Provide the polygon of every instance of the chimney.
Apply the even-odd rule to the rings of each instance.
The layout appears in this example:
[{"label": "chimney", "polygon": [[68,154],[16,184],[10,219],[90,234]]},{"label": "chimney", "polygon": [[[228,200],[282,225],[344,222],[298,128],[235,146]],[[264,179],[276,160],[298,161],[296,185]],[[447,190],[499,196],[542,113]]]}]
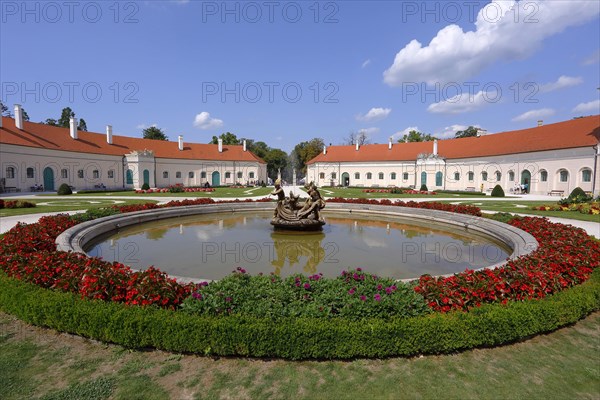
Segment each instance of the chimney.
[{"label": "chimney", "polygon": [[71,117],[70,120],[70,136],[74,139],[78,139],[77,122],[77,118],[73,117]]},{"label": "chimney", "polygon": [[389,138],[388,149],[391,150],[392,148],[392,137]]},{"label": "chimney", "polygon": [[183,141],[183,137],[184,136],[180,135],[178,137],[178,147],[179,151],[183,151],[184,147]]},{"label": "chimney", "polygon": [[356,149],[357,152],[359,149],[359,145],[358,140],[355,145]]},{"label": "chimney", "polygon": [[113,144],[113,138],[112,127],[111,125],[107,125],[106,128],[106,139],[108,144]]},{"label": "chimney", "polygon": [[326,155],[327,153],[327,148],[325,145],[323,148],[323,154]]},{"label": "chimney", "polygon": [[247,150],[247,143],[245,138],[243,141],[243,151],[246,152]]},{"label": "chimney", "polygon": [[538,119],[537,124],[538,127],[543,126],[543,120],[539,120]]},{"label": "chimney", "polygon": [[17,129],[23,130],[23,116],[22,109],[21,105],[17,104],[15,104],[14,108],[15,124]]},{"label": "chimney", "polygon": [[438,142],[436,138],[433,142],[433,155],[438,155]]},{"label": "chimney", "polygon": [[218,141],[218,150],[221,154],[223,151],[223,142],[222,138],[219,138]]}]

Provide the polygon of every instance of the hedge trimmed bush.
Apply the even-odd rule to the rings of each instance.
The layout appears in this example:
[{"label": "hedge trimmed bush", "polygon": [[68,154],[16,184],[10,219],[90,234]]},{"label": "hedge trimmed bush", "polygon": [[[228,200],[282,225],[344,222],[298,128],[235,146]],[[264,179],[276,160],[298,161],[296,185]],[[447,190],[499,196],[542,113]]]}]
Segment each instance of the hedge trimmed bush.
[{"label": "hedge trimmed bush", "polygon": [[46,290],[28,283],[9,278],[0,272],[0,310],[12,314],[29,323],[133,348],[151,347],[169,351],[200,353],[206,355],[272,357],[291,359],[345,359],[359,357],[382,357],[448,353],[476,347],[506,344],[571,324],[600,308],[600,270],[596,270],[588,282],[537,301],[511,302],[505,305],[497,304],[486,305],[468,312],[437,313],[420,317],[375,319],[352,321],[342,319],[300,318],[282,318],[275,325],[271,319],[235,316],[217,317],[199,316],[151,307],[136,307],[122,304],[83,299],[73,294]]},{"label": "hedge trimmed bush", "polygon": [[73,193],[71,188],[68,184],[64,183],[60,185],[57,191],[57,194],[60,195],[70,195]]},{"label": "hedge trimmed bush", "polygon": [[142,190],[146,190],[150,189],[150,187],[148,183],[144,183],[141,187]]},{"label": "hedge trimmed bush", "polygon": [[428,191],[428,189],[426,185],[424,184],[422,184],[420,188],[420,191]]},{"label": "hedge trimmed bush", "polygon": [[502,187],[498,184],[493,189],[491,193],[491,197],[505,197],[505,193]]}]

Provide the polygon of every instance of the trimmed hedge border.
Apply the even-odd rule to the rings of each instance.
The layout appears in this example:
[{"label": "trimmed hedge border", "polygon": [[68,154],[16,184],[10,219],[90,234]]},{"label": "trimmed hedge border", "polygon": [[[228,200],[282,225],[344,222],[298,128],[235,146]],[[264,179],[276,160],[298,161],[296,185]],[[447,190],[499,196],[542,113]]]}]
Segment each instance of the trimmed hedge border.
[{"label": "trimmed hedge border", "polygon": [[8,277],[0,272],[0,310],[12,314],[29,323],[132,348],[151,347],[168,351],[187,352],[218,356],[274,357],[288,359],[337,359],[383,357],[449,353],[472,348],[494,346],[518,341],[574,323],[592,312],[600,309],[600,269],[596,269],[589,280],[582,284],[539,300],[484,305],[469,312],[434,313],[426,316],[404,319],[374,319],[357,322],[308,318],[281,319],[276,325],[269,319],[257,319],[236,316],[216,317],[195,316],[153,307],[140,307],[80,298],[75,294],[52,291]]}]

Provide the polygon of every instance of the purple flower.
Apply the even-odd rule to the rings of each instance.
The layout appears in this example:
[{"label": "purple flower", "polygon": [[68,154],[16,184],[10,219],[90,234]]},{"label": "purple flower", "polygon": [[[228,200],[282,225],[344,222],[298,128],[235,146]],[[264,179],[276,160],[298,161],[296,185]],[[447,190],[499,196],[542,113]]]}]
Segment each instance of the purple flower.
[{"label": "purple flower", "polygon": [[380,283],[377,287],[378,292],[379,291],[382,290],[382,286]]},{"label": "purple flower", "polygon": [[360,298],[361,301],[366,301],[366,299],[367,299],[365,295],[361,295]]},{"label": "purple flower", "polygon": [[355,288],[353,288],[349,290],[348,293],[348,294],[353,295],[355,292]]},{"label": "purple flower", "polygon": [[375,294],[374,296],[374,300],[378,302],[382,299],[381,298],[380,294]]},{"label": "purple flower", "polygon": [[231,303],[232,299],[231,297],[227,297],[226,296],[225,301],[229,303],[230,301]]},{"label": "purple flower", "polygon": [[197,292],[193,292],[192,295],[192,297],[198,300],[201,300],[202,299],[202,295],[201,294]]},{"label": "purple flower", "polygon": [[392,293],[393,291],[392,287],[387,287],[385,290],[386,294],[388,294],[388,295]]},{"label": "purple flower", "polygon": [[360,272],[361,270],[362,272],[362,268],[358,267],[360,268],[355,269]]},{"label": "purple flower", "polygon": [[304,289],[308,290],[309,288],[310,290],[311,286],[308,282],[304,284]]}]

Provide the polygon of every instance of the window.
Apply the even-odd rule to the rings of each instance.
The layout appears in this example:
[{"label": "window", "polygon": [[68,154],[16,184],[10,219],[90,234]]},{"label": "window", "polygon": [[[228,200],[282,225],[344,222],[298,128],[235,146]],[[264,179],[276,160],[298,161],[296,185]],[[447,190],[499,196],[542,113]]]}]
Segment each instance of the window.
[{"label": "window", "polygon": [[15,177],[15,168],[13,167],[7,167],[6,170],[6,178],[9,179],[14,179]]},{"label": "window", "polygon": [[237,177],[238,179],[242,179],[243,175],[243,173],[241,172],[237,172]]},{"label": "window", "polygon": [[336,173],[335,172],[331,174],[331,179],[336,179],[337,177]]},{"label": "window", "polygon": [[206,171],[202,171],[201,173],[201,177],[202,179],[206,179]]},{"label": "window", "polygon": [[355,178],[356,179],[360,179],[360,173],[357,172],[354,174]]},{"label": "window", "polygon": [[163,171],[163,179],[167,179],[169,178],[169,174],[168,171]]},{"label": "window", "polygon": [[[129,184],[133,184],[133,171],[130,169],[129,168],[126,172],[126,183]],[[81,171],[81,177],[83,177],[83,170],[79,170],[80,173]]]},{"label": "window", "polygon": [[512,182],[515,180],[515,175],[514,171],[509,171],[508,177],[509,175],[509,181]]},{"label": "window", "polygon": [[381,172],[378,174],[380,180],[383,180],[384,178],[384,174],[385,173]]},{"label": "window", "polygon": [[225,178],[228,179],[232,178],[231,177],[231,173],[230,172],[226,172],[225,174]]},{"label": "window", "polygon": [[396,178],[396,173],[394,172],[393,171],[390,175],[390,179],[393,180],[397,179]]},{"label": "window", "polygon": [[319,175],[320,180],[321,179],[325,179],[325,173],[321,172]]},{"label": "window", "polygon": [[591,182],[591,170],[587,169],[583,169],[585,170],[582,170],[582,182]]},{"label": "window", "polygon": [[540,170],[540,178],[541,182],[547,182],[548,178],[548,172],[546,170],[542,170],[541,172]]},{"label": "window", "polygon": [[496,171],[495,174],[497,183],[498,182],[500,182],[502,177],[502,175],[500,171]]},{"label": "window", "polygon": [[28,167],[26,170],[26,174],[27,178],[34,178],[34,169],[32,167]]},{"label": "window", "polygon": [[252,179],[254,179],[255,175],[254,172],[250,172],[249,174],[249,178]]},{"label": "window", "polygon": [[442,186],[443,180],[443,173],[438,171],[435,176],[436,182],[436,186]]},{"label": "window", "polygon": [[473,180],[474,182],[474,172],[470,171],[468,173],[468,180],[472,182]]},{"label": "window", "polygon": [[460,174],[459,172],[455,172],[454,175],[454,179],[455,181],[459,181],[460,179]]},{"label": "window", "polygon": [[68,170],[66,169],[61,169],[61,178],[63,179],[67,179],[68,177]]},{"label": "window", "polygon": [[194,173],[193,171],[189,171],[188,173],[188,177],[189,179],[193,179],[194,177]]},{"label": "window", "polygon": [[176,173],[176,177],[177,179],[181,179],[182,175],[181,171],[177,171]]},{"label": "window", "polygon": [[560,182],[567,182],[568,180],[568,171],[564,170],[561,170],[560,173]]},{"label": "window", "polygon": [[108,170],[107,175],[109,180],[110,179],[114,179],[114,170]]},{"label": "window", "polygon": [[403,172],[403,180],[405,180],[405,181],[409,179],[409,174],[405,172],[404,174]]},{"label": "window", "polygon": [[482,175],[482,180],[485,181],[487,181],[488,175],[488,173],[484,171],[483,173],[482,171],[481,177]]},{"label": "window", "polygon": [[99,170],[93,170],[92,175],[93,179],[99,179],[100,177]]},{"label": "window", "polygon": [[366,175],[366,179],[368,180],[372,179],[372,173],[368,172]]}]

